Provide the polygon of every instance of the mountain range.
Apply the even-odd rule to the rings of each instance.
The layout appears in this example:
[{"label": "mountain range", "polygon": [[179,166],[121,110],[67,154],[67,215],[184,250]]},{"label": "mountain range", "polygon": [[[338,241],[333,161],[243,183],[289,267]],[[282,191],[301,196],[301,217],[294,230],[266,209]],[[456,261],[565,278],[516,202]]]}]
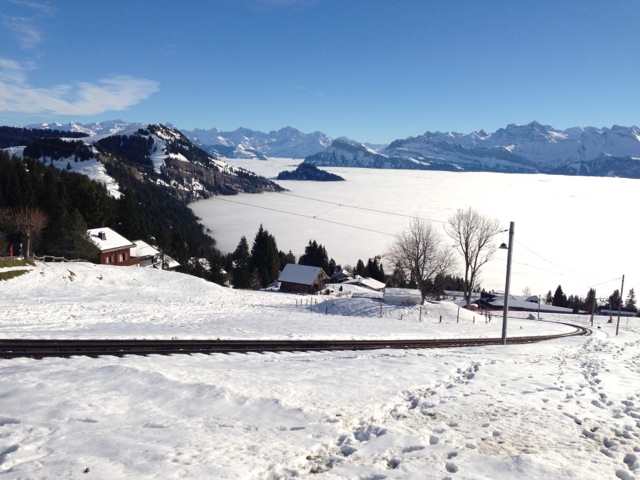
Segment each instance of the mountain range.
[{"label": "mountain range", "polygon": [[[269,157],[305,158],[305,162],[317,166],[442,170],[476,172],[533,173],[640,178],[640,129],[636,127],[614,126],[610,128],[578,127],[561,130],[534,121],[526,125],[510,124],[492,133],[482,130],[468,134],[449,132],[427,132],[422,135],[396,140],[388,145],[371,145],[344,138],[333,139],[320,132],[306,134],[290,127],[267,133],[241,128],[231,132],[209,129],[184,130],[180,132],[197,146],[215,157],[265,159]],[[38,128],[52,128],[86,133],[90,135],[104,135],[140,128],[139,124],[118,120],[93,124],[37,125]]]},{"label": "mountain range", "polygon": [[[324,150],[331,145],[333,139],[321,132],[316,132],[305,134],[294,128],[288,127],[266,133],[245,128],[239,128],[233,131],[224,132],[216,128],[208,129],[181,130],[170,124],[166,124],[167,127],[178,130],[195,145],[215,157],[232,158],[252,158],[265,160],[269,157],[298,158],[304,158]],[[143,127],[143,124],[135,122],[131,123],[121,120],[114,120],[97,123],[80,124],[73,121],[67,124],[55,123],[28,124],[27,128],[44,129],[52,129],[64,131],[85,133],[90,136],[100,136],[131,132]]]},{"label": "mountain range", "polygon": [[395,141],[379,151],[345,138],[336,139],[328,149],[306,158],[305,162],[317,166],[384,168],[517,173],[540,173],[551,174],[640,178],[640,128],[616,126],[610,128],[578,127],[561,131],[536,122],[521,126],[511,124],[493,133],[482,131],[469,134],[428,132],[423,135]]}]

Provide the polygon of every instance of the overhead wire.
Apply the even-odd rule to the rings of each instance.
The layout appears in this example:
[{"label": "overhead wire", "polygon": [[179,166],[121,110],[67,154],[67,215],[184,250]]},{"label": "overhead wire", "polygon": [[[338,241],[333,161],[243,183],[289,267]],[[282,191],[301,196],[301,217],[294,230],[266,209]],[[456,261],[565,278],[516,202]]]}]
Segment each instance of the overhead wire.
[{"label": "overhead wire", "polygon": [[[364,211],[400,217],[407,218],[415,218],[417,215],[400,214],[402,213],[393,212],[365,207],[358,206],[342,203],[321,199],[314,198],[288,192],[278,192],[285,195],[318,202],[334,205],[337,207],[344,207]],[[431,222],[438,223],[446,224],[447,222],[440,220],[433,219],[420,217]]]},{"label": "overhead wire", "polygon": [[224,198],[217,196],[215,198],[221,201],[238,204],[255,208],[281,213],[324,222],[347,227],[380,234],[388,236],[396,236],[398,235],[373,229],[330,220],[315,216],[296,213],[274,208],[266,207]]}]

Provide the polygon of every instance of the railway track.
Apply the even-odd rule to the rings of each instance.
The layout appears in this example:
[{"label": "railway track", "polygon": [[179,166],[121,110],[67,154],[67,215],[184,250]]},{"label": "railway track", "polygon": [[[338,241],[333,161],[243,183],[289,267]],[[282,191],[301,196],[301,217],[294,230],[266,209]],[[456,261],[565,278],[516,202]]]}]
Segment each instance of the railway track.
[{"label": "railway track", "polygon": [[[149,355],[156,354],[165,355],[178,354],[247,353],[348,350],[411,349],[469,347],[501,344],[501,338],[471,338],[469,339],[419,339],[397,340],[174,340],[103,339],[95,340],[56,340],[0,339],[0,357],[5,359],[21,357],[37,358],[83,356],[96,357],[106,355],[116,356],[133,355]],[[576,330],[572,332],[554,335],[519,337],[509,337],[506,344],[526,344],[570,336],[591,335],[591,329],[568,324]]]}]

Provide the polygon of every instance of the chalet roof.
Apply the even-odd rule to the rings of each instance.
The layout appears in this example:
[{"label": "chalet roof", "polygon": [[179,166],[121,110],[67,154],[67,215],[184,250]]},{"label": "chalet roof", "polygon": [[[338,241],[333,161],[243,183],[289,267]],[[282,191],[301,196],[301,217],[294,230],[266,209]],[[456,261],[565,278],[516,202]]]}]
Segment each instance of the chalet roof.
[{"label": "chalet roof", "polygon": [[135,245],[131,252],[131,256],[134,257],[141,258],[148,257],[152,257],[161,253],[155,248],[142,240],[133,241]]},{"label": "chalet roof", "polygon": [[322,279],[328,279],[328,277],[321,267],[316,267],[289,263],[285,265],[285,267],[279,276],[278,281],[303,285],[312,285],[318,276],[320,275]]},{"label": "chalet roof", "polygon": [[136,247],[133,243],[108,227],[89,229],[87,232],[93,243],[97,245],[101,252],[105,252]]},{"label": "chalet roof", "polygon": [[131,250],[131,256],[135,258],[152,258],[158,260],[152,266],[156,267],[156,263],[161,266],[164,258],[164,262],[165,268],[172,269],[179,267],[181,264],[169,256],[161,254],[161,252],[154,247],[142,240],[135,240],[134,246]]},{"label": "chalet roof", "polygon": [[352,284],[361,285],[370,289],[373,290],[379,291],[385,288],[385,283],[384,283],[372,278],[366,277],[356,276],[358,277],[345,280],[342,284]]}]

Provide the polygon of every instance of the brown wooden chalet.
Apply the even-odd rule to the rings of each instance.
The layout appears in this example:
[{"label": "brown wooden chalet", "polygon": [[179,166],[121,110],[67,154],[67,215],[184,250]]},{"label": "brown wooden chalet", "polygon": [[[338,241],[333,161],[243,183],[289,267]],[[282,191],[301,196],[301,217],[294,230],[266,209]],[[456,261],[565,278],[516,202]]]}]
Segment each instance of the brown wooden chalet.
[{"label": "brown wooden chalet", "polygon": [[327,281],[330,279],[321,267],[317,267],[293,264],[286,264],[278,279],[280,283],[280,291],[284,292],[299,293],[316,293],[325,288]]},{"label": "brown wooden chalet", "polygon": [[128,266],[139,264],[139,259],[131,257],[131,249],[135,247],[135,244],[123,237],[118,233],[107,227],[101,228],[89,229],[88,234],[90,238],[96,245],[100,251],[96,263],[100,264]]}]

